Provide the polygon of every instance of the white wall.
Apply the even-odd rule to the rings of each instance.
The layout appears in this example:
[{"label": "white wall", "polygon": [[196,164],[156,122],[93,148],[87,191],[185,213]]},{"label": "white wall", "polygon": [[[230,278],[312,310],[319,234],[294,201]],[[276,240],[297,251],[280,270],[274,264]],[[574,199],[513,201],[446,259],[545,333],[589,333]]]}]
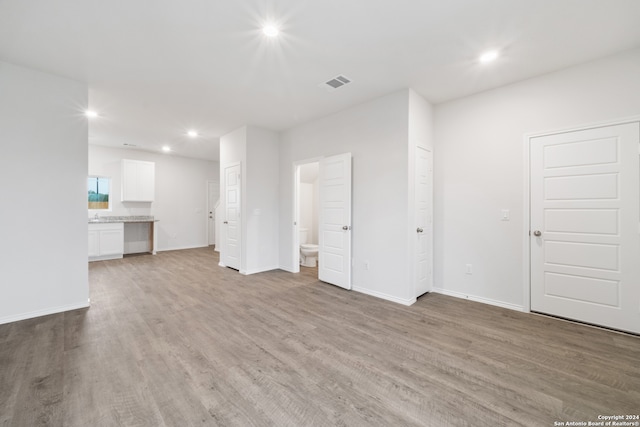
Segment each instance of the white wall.
[{"label": "white wall", "polygon": [[300,183],[299,192],[299,227],[308,230],[307,239],[307,243],[314,244],[318,244],[318,230],[319,224],[318,220],[319,208],[319,196],[318,179],[311,183]]},{"label": "white wall", "polygon": [[313,162],[300,165],[299,208],[299,227],[308,229],[307,243],[318,244],[319,210],[319,183],[318,178],[319,166],[319,162]]},{"label": "white wall", "polygon": [[[437,106],[435,110],[436,145],[435,156],[435,240],[436,272],[435,283],[442,291],[456,295],[474,297],[519,309],[524,303],[524,275],[523,248],[524,241],[523,200],[524,171],[523,162],[523,136],[527,134],[562,129],[640,114],[640,50],[635,50]],[[500,222],[501,209],[510,209],[510,222]],[[473,264],[473,275],[465,275],[465,264]]]},{"label": "white wall", "polygon": [[0,323],[8,322],[88,306],[89,291],[88,284],[86,202],[87,146],[88,135],[86,118],[82,114],[88,103],[87,85],[81,83],[6,63],[0,61],[0,143],[2,150],[0,157],[0,192],[2,199],[0,214],[1,234],[0,257]]},{"label": "white wall", "polygon": [[301,182],[299,185],[299,225],[300,229],[306,229],[308,234],[306,243],[318,243],[313,241],[314,237],[313,232],[315,225],[313,220],[314,216],[313,214],[314,204],[314,185],[310,183],[305,183]]},{"label": "white wall", "polygon": [[319,244],[319,212],[320,208],[319,201],[319,178],[316,178],[313,183],[312,208],[311,232],[310,236],[312,244]]},{"label": "white wall", "polygon": [[[352,243],[354,263],[352,278],[354,289],[403,303],[412,303],[414,297],[407,257],[408,198],[407,179],[409,90],[404,90],[285,131],[281,136],[280,158],[280,266],[286,270],[293,270],[293,244],[293,228],[294,162],[348,152],[353,155],[352,222]],[[371,268],[367,271],[363,266],[367,260]]]},{"label": "white wall", "polygon": [[[224,167],[234,163],[241,162],[241,243],[242,247],[240,272],[245,275],[278,268],[278,235],[279,195],[278,191],[279,163],[279,137],[277,133],[250,126],[244,126],[220,138],[220,164],[221,202],[224,212]],[[221,260],[224,256],[224,225],[222,232]]]},{"label": "white wall", "polygon": [[[90,145],[89,150],[89,174],[112,177],[112,208],[112,212],[100,212],[99,215],[153,215],[160,221],[156,223],[157,231],[157,249],[161,251],[207,246],[207,211],[207,180],[219,180],[219,166],[218,162],[181,157],[168,154]],[[141,160],[155,162],[155,199],[153,203],[135,202],[121,202],[121,159]]]},{"label": "white wall", "polygon": [[246,274],[250,274],[279,268],[278,246],[279,196],[279,137],[277,133],[250,126],[247,130],[246,195],[246,243]]}]

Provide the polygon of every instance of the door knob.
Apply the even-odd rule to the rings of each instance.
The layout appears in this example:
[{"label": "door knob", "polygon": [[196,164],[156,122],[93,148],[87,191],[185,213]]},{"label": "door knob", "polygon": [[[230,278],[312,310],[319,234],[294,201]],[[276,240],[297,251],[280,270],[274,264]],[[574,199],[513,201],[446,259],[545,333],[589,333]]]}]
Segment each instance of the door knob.
[{"label": "door knob", "polygon": [[539,237],[540,237],[542,233],[540,232],[542,231],[537,230],[536,229],[533,233],[534,236]]},{"label": "door knob", "polygon": [[345,225],[345,226],[342,227],[342,229],[346,231],[347,229],[348,231],[350,227]]},{"label": "door knob", "polygon": [[224,221],[223,224],[228,224],[228,221]]},{"label": "door knob", "polygon": [[416,233],[423,233],[424,229],[423,231],[423,228],[418,227],[416,231],[418,232]]},{"label": "door knob", "polygon": [[208,217],[211,219],[214,217],[210,216]]}]

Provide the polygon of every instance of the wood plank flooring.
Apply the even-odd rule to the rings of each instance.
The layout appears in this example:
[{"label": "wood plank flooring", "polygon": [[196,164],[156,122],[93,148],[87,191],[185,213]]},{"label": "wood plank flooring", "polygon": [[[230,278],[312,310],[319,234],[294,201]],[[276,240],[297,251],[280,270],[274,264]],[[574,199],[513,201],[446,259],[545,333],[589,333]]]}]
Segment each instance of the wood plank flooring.
[{"label": "wood plank flooring", "polygon": [[278,270],[246,277],[218,265],[217,252],[204,248],[90,263],[91,308],[37,318],[0,326],[0,426],[332,426],[553,426],[555,422],[598,421],[598,415],[640,414],[640,338],[531,314],[526,314],[436,294],[427,294],[410,308],[318,282],[315,269],[295,275]]}]

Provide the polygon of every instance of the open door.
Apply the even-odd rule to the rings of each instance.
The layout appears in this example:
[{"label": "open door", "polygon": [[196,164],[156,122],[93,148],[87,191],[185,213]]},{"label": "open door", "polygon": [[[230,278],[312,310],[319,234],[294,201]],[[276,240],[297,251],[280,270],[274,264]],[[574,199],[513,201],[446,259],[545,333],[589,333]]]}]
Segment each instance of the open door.
[{"label": "open door", "polygon": [[319,182],[319,202],[320,206],[319,219],[319,280],[351,290],[351,152],[339,155],[325,158],[320,161]]}]

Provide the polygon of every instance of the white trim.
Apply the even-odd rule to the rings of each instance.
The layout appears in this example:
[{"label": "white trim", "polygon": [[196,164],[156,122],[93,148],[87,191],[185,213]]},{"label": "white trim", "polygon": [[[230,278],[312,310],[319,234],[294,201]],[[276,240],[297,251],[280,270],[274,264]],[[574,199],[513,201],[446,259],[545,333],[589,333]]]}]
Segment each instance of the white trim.
[{"label": "white trim", "polygon": [[241,274],[246,275],[250,275],[264,272],[271,271],[279,269],[279,266],[274,266],[266,267],[254,269],[244,271],[240,271]]},{"label": "white trim", "polygon": [[201,248],[206,248],[210,246],[206,244],[204,245],[192,245],[186,246],[174,247],[158,249],[157,252],[173,251],[178,250],[183,250]]},{"label": "white trim", "polygon": [[281,265],[277,268],[279,269],[290,273],[299,273],[299,271],[294,271],[294,269],[290,267],[285,267]]},{"label": "white trim", "polygon": [[526,312],[525,307],[518,305],[504,302],[487,298],[470,295],[455,291],[448,290],[434,287],[432,292],[463,299],[467,299],[473,301],[504,308],[522,312]]},{"label": "white trim", "polygon": [[525,135],[523,141],[523,229],[522,233],[523,239],[523,286],[523,311],[530,312],[531,307],[530,304],[530,140],[531,136]]},{"label": "white trim", "polygon": [[293,206],[292,251],[292,265],[291,269],[292,273],[300,273],[299,263],[300,265],[299,232],[299,204],[300,200],[299,196],[300,186],[300,169],[301,165],[294,161],[293,168],[294,175],[293,186]]},{"label": "white trim", "polygon": [[107,255],[95,256],[91,256],[88,258],[88,262],[102,261],[111,260],[122,259],[124,254],[117,254],[113,255]]},{"label": "white trim", "polygon": [[552,130],[528,133],[524,135],[527,140],[531,138],[572,132],[585,130],[602,127],[614,126],[637,122],[640,121],[640,115],[635,115],[633,116],[588,123]]},{"label": "white trim", "polygon": [[9,316],[0,318],[0,324],[10,323],[23,320],[44,316],[68,311],[84,308],[90,307],[90,299],[88,299],[87,302],[55,307],[24,313],[17,315]]},{"label": "white trim", "polygon": [[416,298],[408,299],[404,299],[393,296],[364,288],[353,286],[352,289],[357,292],[365,294],[386,300],[396,303],[398,303],[406,306],[410,306],[416,302]]},{"label": "white trim", "polygon": [[640,122],[640,114],[635,116],[625,117],[617,119],[613,119],[549,131],[530,133],[524,134],[523,139],[523,200],[523,292],[523,311],[531,312],[530,299],[531,288],[530,273],[531,266],[530,257],[530,211],[531,207],[530,194],[530,145],[533,138],[585,130],[602,127],[614,126],[632,123]]}]

